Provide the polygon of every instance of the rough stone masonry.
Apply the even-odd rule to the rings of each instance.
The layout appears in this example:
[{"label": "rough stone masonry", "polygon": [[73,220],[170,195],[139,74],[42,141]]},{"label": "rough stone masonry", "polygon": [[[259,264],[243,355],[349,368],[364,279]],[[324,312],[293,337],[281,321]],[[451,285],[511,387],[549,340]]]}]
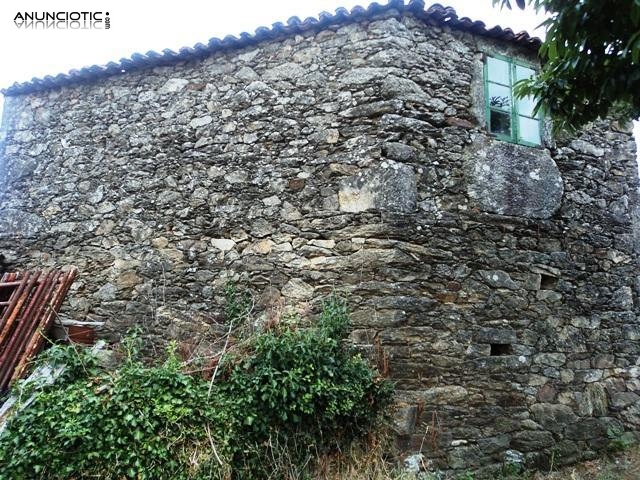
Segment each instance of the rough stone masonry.
[{"label": "rough stone masonry", "polygon": [[317,26],[299,26],[295,32],[275,28],[266,39],[235,43],[171,61],[124,66],[90,80],[28,85],[7,90],[0,154],[0,254],[16,268],[75,265],[81,270],[64,315],[76,320],[105,322],[99,335],[116,341],[131,325],[140,325],[158,345],[170,338],[197,343],[215,328],[223,284],[230,279],[252,288],[263,316],[316,309],[316,301],[335,289],[348,296],[353,318],[352,341],[363,348],[385,353],[398,400],[395,424],[400,452],[424,455],[424,468],[493,470],[507,459],[540,466],[592,457],[624,430],[636,431],[640,423],[640,326],[638,322],[638,179],[633,138],[624,126],[601,122],[573,137],[546,135],[542,147],[526,147],[500,141],[487,134],[482,77],[484,55],[499,53],[535,62],[535,48],[468,23],[446,21],[435,15],[393,2],[391,6],[332,17]]}]

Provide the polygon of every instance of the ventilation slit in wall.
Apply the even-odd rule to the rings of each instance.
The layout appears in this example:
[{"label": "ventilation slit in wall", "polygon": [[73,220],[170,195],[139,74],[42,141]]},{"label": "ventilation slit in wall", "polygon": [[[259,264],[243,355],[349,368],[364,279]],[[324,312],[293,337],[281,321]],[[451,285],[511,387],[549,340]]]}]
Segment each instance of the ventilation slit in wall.
[{"label": "ventilation slit in wall", "polygon": [[490,346],[490,356],[503,356],[512,354],[512,348],[511,344],[503,344],[497,343],[493,344],[493,342]]},{"label": "ventilation slit in wall", "polygon": [[541,290],[554,290],[556,287],[558,282],[558,278],[553,276],[542,274],[541,277],[541,281],[540,286]]}]

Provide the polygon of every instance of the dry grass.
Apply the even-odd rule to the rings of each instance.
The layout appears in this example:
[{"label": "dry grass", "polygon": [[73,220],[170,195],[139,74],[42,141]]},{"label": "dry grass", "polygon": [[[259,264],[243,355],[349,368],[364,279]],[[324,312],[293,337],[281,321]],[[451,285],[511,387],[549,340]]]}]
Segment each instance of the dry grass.
[{"label": "dry grass", "polygon": [[376,432],[363,441],[354,443],[349,451],[340,452],[329,455],[323,455],[317,458],[313,476],[313,480],[403,480],[413,478],[395,469],[386,454],[389,450],[388,440],[392,435]]},{"label": "dry grass", "polygon": [[[312,478],[316,480],[416,480],[415,475],[395,469],[384,455],[384,445],[376,438],[369,441],[367,447],[355,447],[353,451],[321,458],[317,469]],[[600,458],[550,472],[529,472],[517,475],[498,477],[494,480],[640,480],[640,447],[636,446],[614,456]],[[476,479],[472,472],[467,472],[457,477],[457,479]],[[427,475],[418,478],[430,479],[439,477]],[[453,480],[457,480],[454,476],[446,478]]]},{"label": "dry grass", "polygon": [[613,457],[584,462],[574,466],[565,468],[558,471],[547,474],[535,474],[533,480],[640,480],[640,447],[633,447]]},{"label": "dry grass", "polygon": [[[275,448],[273,452],[279,452],[277,458],[273,457],[274,473],[270,478],[280,480],[479,480],[488,478],[478,476],[472,472],[462,472],[457,475],[447,475],[432,473],[422,473],[417,476],[398,468],[397,461],[389,454],[393,449],[391,443],[392,435],[383,428],[371,434],[360,442],[355,442],[349,450],[325,454],[310,455],[308,464],[303,466],[293,464],[286,451]],[[488,480],[640,480],[640,445],[635,444],[618,453],[563,468],[554,469],[550,472],[537,472],[529,471],[518,474],[502,474]]]}]

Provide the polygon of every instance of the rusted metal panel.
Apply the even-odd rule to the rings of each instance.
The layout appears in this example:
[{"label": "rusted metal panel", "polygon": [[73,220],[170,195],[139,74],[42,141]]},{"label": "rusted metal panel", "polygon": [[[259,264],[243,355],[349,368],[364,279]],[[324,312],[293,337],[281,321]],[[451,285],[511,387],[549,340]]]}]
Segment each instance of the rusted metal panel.
[{"label": "rusted metal panel", "polygon": [[69,289],[77,274],[77,270],[73,268],[65,272],[57,270],[44,273],[39,271],[18,273],[5,273],[0,280],[0,341],[0,396],[4,393],[14,381],[23,375],[29,362],[44,346],[45,336],[50,329]]}]

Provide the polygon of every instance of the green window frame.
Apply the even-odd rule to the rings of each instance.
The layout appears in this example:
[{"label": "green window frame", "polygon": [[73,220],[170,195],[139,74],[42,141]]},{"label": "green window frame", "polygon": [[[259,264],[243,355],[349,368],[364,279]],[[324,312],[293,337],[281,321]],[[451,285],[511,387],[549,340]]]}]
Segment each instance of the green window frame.
[{"label": "green window frame", "polygon": [[486,55],[484,66],[484,78],[486,113],[488,131],[499,139],[518,144],[530,146],[540,146],[542,142],[542,118],[539,111],[534,114],[535,99],[529,96],[521,99],[514,98],[513,87],[518,81],[529,78],[537,73],[533,66],[506,56],[496,55]]}]

